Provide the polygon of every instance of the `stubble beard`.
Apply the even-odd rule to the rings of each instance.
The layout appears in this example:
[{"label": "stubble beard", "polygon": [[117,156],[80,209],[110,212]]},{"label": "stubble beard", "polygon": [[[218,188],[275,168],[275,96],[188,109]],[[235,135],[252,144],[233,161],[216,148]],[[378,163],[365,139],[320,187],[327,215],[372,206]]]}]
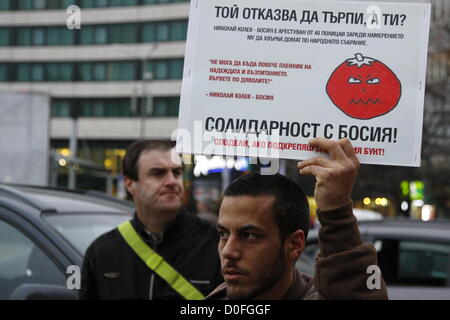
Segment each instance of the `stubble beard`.
[{"label": "stubble beard", "polygon": [[[227,294],[228,299],[233,300],[248,300],[253,299],[257,297],[271,288],[281,279],[287,268],[284,257],[284,248],[280,244],[280,248],[277,255],[267,266],[261,273],[261,279],[257,279],[253,286],[248,290],[239,290],[235,292],[228,287]],[[231,283],[229,284],[232,286],[234,285]]]}]

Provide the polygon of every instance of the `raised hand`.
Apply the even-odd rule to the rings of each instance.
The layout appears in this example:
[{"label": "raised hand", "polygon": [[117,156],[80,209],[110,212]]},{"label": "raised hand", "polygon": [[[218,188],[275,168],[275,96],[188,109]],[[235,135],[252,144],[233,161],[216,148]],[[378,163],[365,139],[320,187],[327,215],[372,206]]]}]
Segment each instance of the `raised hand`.
[{"label": "raised hand", "polygon": [[316,181],[314,195],[318,208],[322,211],[327,211],[342,207],[350,201],[353,186],[356,178],[360,163],[354,152],[351,142],[346,138],[335,141],[323,138],[316,138],[309,141],[310,145],[319,147],[330,155],[331,160],[319,157],[315,157],[299,162],[297,166],[301,175],[310,174],[315,175]]}]

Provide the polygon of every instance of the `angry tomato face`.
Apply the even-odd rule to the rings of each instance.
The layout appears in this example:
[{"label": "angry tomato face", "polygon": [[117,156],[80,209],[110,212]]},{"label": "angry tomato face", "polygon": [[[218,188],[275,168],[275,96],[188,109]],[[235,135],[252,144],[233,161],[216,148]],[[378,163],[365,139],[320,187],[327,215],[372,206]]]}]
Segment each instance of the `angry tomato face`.
[{"label": "angry tomato face", "polygon": [[401,93],[401,83],[394,73],[383,63],[372,58],[364,57],[358,53],[355,58],[346,60],[334,70],[329,79],[326,86],[326,92],[333,103],[342,111],[349,116],[358,119],[371,119],[386,114],[396,107],[400,99]]}]

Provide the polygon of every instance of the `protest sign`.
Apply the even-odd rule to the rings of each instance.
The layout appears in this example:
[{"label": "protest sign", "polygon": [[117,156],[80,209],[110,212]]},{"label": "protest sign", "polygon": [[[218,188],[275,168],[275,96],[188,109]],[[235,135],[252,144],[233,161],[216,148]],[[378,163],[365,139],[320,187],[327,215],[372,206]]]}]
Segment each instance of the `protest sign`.
[{"label": "protest sign", "polygon": [[191,4],[177,137],[177,151],[185,153],[231,155],[293,159],[299,160],[322,154],[320,150],[308,146],[308,140],[315,137],[323,137],[331,139],[350,138],[361,163],[412,166],[420,166],[420,158],[427,49],[430,18],[430,3],[300,0],[252,0],[240,1],[192,0]]}]

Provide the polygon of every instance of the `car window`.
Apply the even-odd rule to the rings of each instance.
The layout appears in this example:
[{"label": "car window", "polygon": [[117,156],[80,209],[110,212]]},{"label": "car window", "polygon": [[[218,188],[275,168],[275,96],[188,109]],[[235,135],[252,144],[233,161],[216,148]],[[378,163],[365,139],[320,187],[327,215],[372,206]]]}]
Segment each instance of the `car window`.
[{"label": "car window", "polygon": [[74,214],[51,214],[45,215],[45,219],[64,237],[65,237],[83,256],[89,245],[99,236],[115,228],[124,221],[129,220],[132,216],[125,214],[121,215],[115,214]]},{"label": "car window", "polygon": [[10,224],[0,219],[0,299],[8,299],[13,291],[22,284],[29,283],[33,283],[59,285],[65,285],[66,281],[65,275],[61,272],[48,256],[26,235]]},{"label": "car window", "polygon": [[311,276],[314,276],[315,270],[315,268],[316,258],[319,253],[320,249],[319,245],[316,241],[316,243],[311,243],[306,245],[304,250],[302,254],[300,256],[296,263],[296,267],[300,272],[305,273]]},{"label": "car window", "polygon": [[446,286],[449,277],[450,259],[450,244],[421,241],[398,240],[386,239],[379,239],[374,242],[378,252],[378,262],[384,278],[388,284],[421,285]]}]

